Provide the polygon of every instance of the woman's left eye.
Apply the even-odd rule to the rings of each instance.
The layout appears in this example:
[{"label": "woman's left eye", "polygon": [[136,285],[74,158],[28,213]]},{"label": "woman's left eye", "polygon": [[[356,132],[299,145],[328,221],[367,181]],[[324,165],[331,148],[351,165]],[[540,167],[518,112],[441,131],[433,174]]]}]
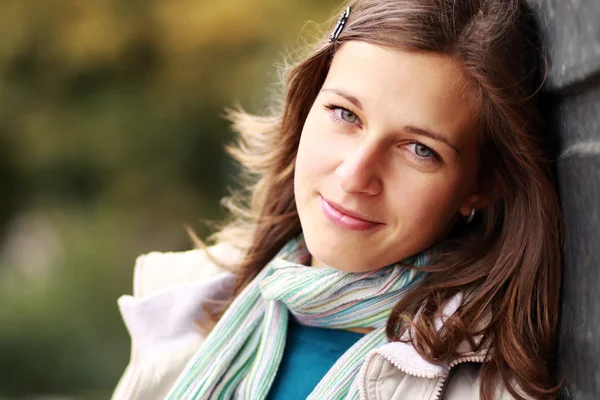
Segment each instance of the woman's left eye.
[{"label": "woman's left eye", "polygon": [[426,158],[432,155],[433,155],[432,150],[426,146],[420,143],[415,143],[415,152],[418,156]]},{"label": "woman's left eye", "polygon": [[419,142],[413,142],[406,145],[405,146],[413,156],[420,161],[426,162],[431,161],[437,161],[439,158],[436,152],[427,146]]}]

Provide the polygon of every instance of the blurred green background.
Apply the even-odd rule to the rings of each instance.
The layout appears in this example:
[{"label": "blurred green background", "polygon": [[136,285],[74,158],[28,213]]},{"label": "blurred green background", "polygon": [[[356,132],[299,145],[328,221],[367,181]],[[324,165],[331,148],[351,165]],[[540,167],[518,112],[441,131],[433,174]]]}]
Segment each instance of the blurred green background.
[{"label": "blurred green background", "polygon": [[129,339],[117,309],[116,298],[131,291],[134,260],[138,255],[152,250],[175,251],[193,247],[183,227],[187,223],[204,239],[211,231],[201,220],[218,220],[224,216],[218,200],[235,184],[236,165],[226,156],[222,146],[233,138],[227,121],[222,118],[223,109],[238,102],[251,112],[261,112],[278,79],[275,65],[306,40],[337,8],[339,2],[328,0],[143,0],[2,0],[0,10],[0,398],[109,398],[129,359]]}]

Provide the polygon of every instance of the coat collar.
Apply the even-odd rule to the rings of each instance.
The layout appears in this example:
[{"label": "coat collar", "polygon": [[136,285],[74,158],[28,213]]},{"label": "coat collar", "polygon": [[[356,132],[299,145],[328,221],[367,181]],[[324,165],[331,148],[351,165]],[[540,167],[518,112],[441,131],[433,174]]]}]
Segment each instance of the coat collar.
[{"label": "coat collar", "polygon": [[[366,360],[362,367],[363,373],[367,370],[370,363],[375,357],[382,357],[386,360],[405,373],[418,377],[433,378],[443,376],[455,365],[464,361],[485,362],[489,361],[493,353],[488,339],[481,347],[478,351],[472,351],[467,341],[462,342],[458,348],[460,356],[440,363],[433,363],[425,359],[410,342],[391,342],[372,350],[367,356]],[[439,331],[442,327],[444,322],[450,316],[454,314],[462,303],[463,299],[463,293],[458,293],[447,302],[441,314],[435,321],[435,326]],[[479,322],[478,327],[484,327],[491,317],[491,313],[488,312],[483,320]],[[480,344],[482,337],[481,335],[473,338],[476,344]]]},{"label": "coat collar", "polygon": [[[122,296],[118,302],[123,319],[134,342],[142,349],[149,352],[157,350],[165,344],[191,337],[201,338],[203,334],[199,326],[205,320],[206,312],[210,311],[215,299],[225,300],[230,295],[235,278],[234,274],[226,271],[206,279],[190,276],[191,282],[180,283],[161,288],[142,296]],[[459,359],[437,364],[433,364],[422,357],[410,342],[391,342],[371,351],[367,359],[378,356],[383,357],[407,373],[417,376],[441,376]],[[152,271],[170,269],[170,274],[177,274],[179,270],[183,271],[178,262],[169,262],[167,266],[164,259],[157,263],[156,268],[140,268],[138,275],[147,274],[143,277],[139,276],[135,279],[156,280]],[[441,316],[436,319],[435,324],[439,331],[447,318],[455,313],[463,300],[463,293],[458,293],[445,305]],[[478,352],[472,352],[466,340],[458,348],[464,357],[470,357],[475,360],[488,361],[491,355],[489,344],[484,345]],[[482,337],[475,337],[476,344]],[[489,315],[481,324],[487,323]],[[188,274],[187,270],[182,276]]]}]

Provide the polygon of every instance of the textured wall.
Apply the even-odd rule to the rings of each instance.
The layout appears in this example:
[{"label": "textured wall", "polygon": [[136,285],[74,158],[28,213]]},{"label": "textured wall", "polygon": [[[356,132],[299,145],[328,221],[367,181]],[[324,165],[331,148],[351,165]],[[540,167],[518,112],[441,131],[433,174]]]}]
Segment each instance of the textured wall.
[{"label": "textured wall", "polygon": [[559,352],[560,365],[568,382],[562,398],[582,400],[600,399],[600,175],[600,0],[529,0],[530,4],[538,12],[543,36],[551,61],[550,75],[546,88],[546,113],[553,134],[557,140],[558,154],[557,169],[566,230],[562,298]]}]

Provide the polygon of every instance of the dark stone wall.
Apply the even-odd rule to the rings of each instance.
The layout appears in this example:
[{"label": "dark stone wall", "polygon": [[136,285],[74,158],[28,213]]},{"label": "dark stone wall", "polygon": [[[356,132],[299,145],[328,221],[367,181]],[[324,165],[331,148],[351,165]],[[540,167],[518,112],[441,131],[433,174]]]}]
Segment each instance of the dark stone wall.
[{"label": "dark stone wall", "polygon": [[557,173],[565,224],[565,235],[561,319],[559,330],[559,362],[567,383],[562,395],[563,399],[591,400],[600,399],[600,47],[600,0],[528,0],[540,18],[542,35],[550,60],[550,74],[544,90],[544,111],[557,147]]}]

